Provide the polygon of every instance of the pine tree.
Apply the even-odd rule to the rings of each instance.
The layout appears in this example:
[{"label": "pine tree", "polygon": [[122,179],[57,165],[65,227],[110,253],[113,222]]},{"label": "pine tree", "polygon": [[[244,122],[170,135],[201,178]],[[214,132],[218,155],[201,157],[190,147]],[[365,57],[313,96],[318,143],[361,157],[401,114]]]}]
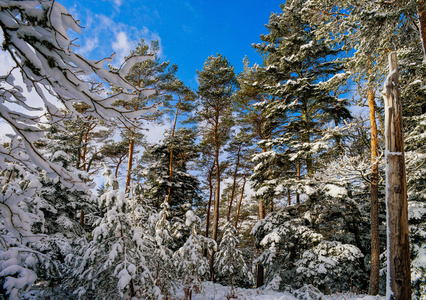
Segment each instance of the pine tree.
[{"label": "pine tree", "polygon": [[0,204],[2,207],[0,222],[0,232],[1,236],[0,249],[0,293],[9,299],[16,300],[21,299],[25,292],[28,291],[37,280],[38,268],[45,266],[49,264],[49,256],[32,249],[29,243],[37,241],[40,237],[32,233],[31,227],[35,222],[40,221],[42,217],[35,208],[39,204],[38,191],[41,185],[37,177],[21,166],[13,163],[6,163],[0,172],[0,181],[2,188],[0,195]]},{"label": "pine tree", "polygon": [[96,227],[92,233],[92,239],[75,249],[74,253],[68,255],[67,260],[73,270],[69,277],[67,284],[75,289],[74,293],[80,298],[103,299],[107,294],[109,298],[138,297],[149,297],[160,294],[155,284],[153,274],[147,266],[150,253],[155,239],[149,235],[147,230],[140,226],[148,220],[149,206],[145,206],[133,199],[129,199],[123,192],[116,189],[118,183],[110,170],[106,169],[104,174],[107,178],[106,190],[99,200],[100,208],[106,211],[95,223]]},{"label": "pine tree", "polygon": [[[202,70],[197,72],[200,84],[197,92],[201,99],[201,108],[199,112],[199,121],[206,124],[203,130],[203,139],[208,140],[213,151],[215,171],[215,194],[212,239],[217,241],[218,235],[220,195],[221,191],[220,186],[221,181],[220,174],[220,152],[228,139],[233,122],[232,115],[232,101],[231,97],[235,87],[236,81],[234,69],[222,55],[218,54],[217,56],[210,56],[206,61]],[[212,280],[214,280],[214,273],[213,269],[214,261],[214,250],[210,258],[210,265]]]},{"label": "pine tree", "polygon": [[[152,41],[150,45],[146,44],[143,38],[134,51],[132,50],[129,57],[138,55],[151,58],[133,65],[125,76],[125,79],[140,89],[135,92],[134,98],[130,100],[118,100],[113,104],[118,107],[123,107],[132,110],[138,110],[146,106],[155,106],[164,100],[164,94],[160,87],[166,81],[172,79],[177,69],[174,66],[168,70],[169,62],[161,62],[158,54],[160,50],[158,41]],[[158,109],[151,114],[144,115],[142,119],[139,119],[136,126],[127,126],[124,123],[122,135],[128,144],[128,161],[125,184],[125,189],[129,192],[133,167],[134,154],[136,146],[141,145],[141,140],[143,136],[139,132],[142,126],[143,120],[150,121],[157,120],[161,113]],[[113,86],[113,90],[120,90],[120,88]]]},{"label": "pine tree", "polygon": [[[174,133],[174,138],[170,133],[166,133],[163,141],[159,144],[147,146],[145,151],[141,159],[141,164],[136,172],[140,176],[141,188],[140,192],[142,197],[148,201],[159,211],[161,205],[168,199],[169,189],[171,187],[171,196],[168,202],[170,209],[168,216],[171,219],[175,217],[183,219],[187,210],[193,208],[199,207],[201,201],[199,187],[200,184],[197,178],[189,173],[189,165],[197,158],[198,154],[197,148],[195,144],[195,132],[191,129],[182,127]],[[173,178],[170,179],[170,152],[172,148],[174,153],[173,168]]]}]

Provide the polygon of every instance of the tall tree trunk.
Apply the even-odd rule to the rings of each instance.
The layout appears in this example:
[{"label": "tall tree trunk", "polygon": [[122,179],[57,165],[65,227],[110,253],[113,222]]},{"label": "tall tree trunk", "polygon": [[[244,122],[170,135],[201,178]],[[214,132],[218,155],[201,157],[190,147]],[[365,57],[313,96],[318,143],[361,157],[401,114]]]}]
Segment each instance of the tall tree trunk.
[{"label": "tall tree trunk", "polygon": [[129,154],[127,172],[126,176],[125,191],[128,192],[129,192],[130,187],[131,175],[133,161],[134,147],[134,134],[132,131],[131,134],[129,142]]},{"label": "tall tree trunk", "polygon": [[372,164],[371,177],[371,188],[370,192],[371,196],[371,261],[370,286],[370,295],[377,295],[379,291],[380,267],[380,247],[379,224],[378,186],[378,137],[375,113],[375,95],[373,90],[368,91],[368,100],[370,121],[371,133],[371,160]]},{"label": "tall tree trunk", "polygon": [[235,219],[234,227],[237,228],[238,221],[240,212],[241,205],[243,198],[245,187],[247,177],[248,173],[247,169],[243,178],[243,183],[238,206],[236,214]]},{"label": "tall tree trunk", "polygon": [[206,230],[205,235],[208,239],[209,235],[210,218],[211,206],[213,195],[213,189],[212,176],[214,169],[214,164],[213,164],[209,171],[208,179],[209,187],[209,195],[208,206],[206,214],[207,214],[206,219]]},{"label": "tall tree trunk", "polygon": [[233,183],[232,187],[231,196],[229,204],[228,212],[227,216],[227,220],[228,222],[230,221],[230,217],[233,201],[235,193],[237,178],[239,165],[240,163],[240,156],[241,148],[239,148],[237,154],[237,161],[235,166],[235,170],[233,176]]},{"label": "tall tree trunk", "polygon": [[167,199],[167,203],[169,203],[170,202],[172,186],[171,186],[173,174],[173,145],[175,133],[176,123],[177,125],[177,119],[179,112],[179,108],[180,100],[177,105],[176,111],[175,114],[174,121],[172,129],[172,141],[170,147],[170,151],[169,170],[169,183]]},{"label": "tall tree trunk", "polygon": [[426,57],[426,5],[424,1],[419,1],[418,8],[419,19],[420,27],[420,31],[422,42],[423,50]]},{"label": "tall tree trunk", "polygon": [[[300,181],[301,169],[301,163],[299,159],[297,162],[297,181]],[[300,197],[299,193],[296,193],[296,203],[299,204],[300,204]]]},{"label": "tall tree trunk", "polygon": [[[310,144],[310,129],[308,115],[307,113],[308,109],[306,101],[304,101],[302,110],[301,117],[304,122],[304,131],[302,135],[303,139],[303,143]],[[312,154],[308,153],[306,155],[306,162],[307,174],[309,177],[313,175],[313,161]]]},{"label": "tall tree trunk", "polygon": [[[217,242],[218,231],[219,217],[220,193],[220,164],[219,157],[220,153],[218,132],[219,120],[219,115],[217,115],[215,122],[214,135],[215,151],[214,156],[215,160],[214,161],[216,173],[215,172],[216,177],[215,190],[214,205],[213,222],[212,235],[212,239]],[[213,248],[211,252],[210,262],[211,280],[215,283],[214,268],[214,256],[215,252]]]},{"label": "tall tree trunk", "polygon": [[[210,223],[211,207],[213,195],[212,172],[213,174],[214,168],[214,164],[213,164],[209,171],[208,179],[209,187],[209,197],[206,214],[206,224],[205,237],[209,238]],[[207,252],[208,254],[207,248],[204,248],[203,253],[204,257],[207,257]]]},{"label": "tall tree trunk", "polygon": [[394,52],[389,55],[390,73],[385,84],[385,100],[386,148],[385,152],[386,166],[386,193],[387,209],[388,241],[388,252],[387,263],[388,267],[387,294],[387,299],[407,300],[411,300],[411,281],[408,212],[405,165],[403,132],[402,123],[402,108],[400,95],[396,53]]}]

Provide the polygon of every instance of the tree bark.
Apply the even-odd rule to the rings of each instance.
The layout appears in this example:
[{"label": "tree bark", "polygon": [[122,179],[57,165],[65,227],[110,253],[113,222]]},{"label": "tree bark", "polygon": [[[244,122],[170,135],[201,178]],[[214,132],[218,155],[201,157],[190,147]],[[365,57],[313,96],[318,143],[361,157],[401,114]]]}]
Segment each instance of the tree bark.
[{"label": "tree bark", "polygon": [[422,42],[423,50],[426,58],[426,5],[423,1],[419,1],[418,8],[419,19],[420,27],[420,31]]},{"label": "tree bark", "polygon": [[179,108],[180,100],[177,105],[176,111],[175,114],[174,121],[172,129],[172,141],[170,147],[170,151],[169,170],[169,182],[168,193],[166,201],[168,203],[170,202],[172,186],[171,187],[172,182],[173,172],[173,145],[175,133],[176,126],[177,122],[177,118],[179,113]]},{"label": "tree bark", "polygon": [[129,192],[130,187],[131,175],[133,161],[134,147],[134,133],[132,132],[130,137],[129,144],[129,154],[127,172],[126,176],[125,191],[128,192]]},{"label": "tree bark", "polygon": [[388,268],[387,291],[387,299],[407,300],[411,299],[410,249],[409,244],[408,213],[404,149],[402,121],[402,108],[400,98],[399,80],[397,66],[396,53],[394,52],[389,55],[390,73],[385,84],[385,122],[386,150],[385,154],[386,162],[386,190],[387,212],[388,238],[388,253],[387,264]]},{"label": "tree bark", "polygon": [[371,133],[371,160],[372,164],[370,193],[371,197],[371,209],[370,213],[371,217],[371,261],[370,284],[370,295],[377,295],[379,292],[380,266],[380,247],[379,224],[378,186],[378,142],[377,137],[378,139],[377,127],[375,113],[375,95],[373,90],[368,91],[368,100],[370,121]]},{"label": "tree bark", "polygon": [[236,214],[234,226],[236,229],[237,227],[240,211],[241,205],[243,198],[245,186],[247,177],[248,171],[246,170],[243,180],[243,183],[240,198]]},{"label": "tree bark", "polygon": [[262,264],[258,263],[257,266],[257,271],[256,284],[256,288],[258,288],[264,285],[264,268]]},{"label": "tree bark", "polygon": [[80,225],[83,229],[84,227],[84,219],[85,215],[83,209],[81,209],[80,214]]},{"label": "tree bark", "polygon": [[[220,166],[219,155],[220,155],[218,131],[219,121],[219,114],[217,114],[215,122],[214,135],[215,151],[214,155],[215,161],[214,163],[216,171],[215,175],[216,175],[215,191],[214,204],[213,222],[212,235],[212,240],[217,241],[218,232],[219,216],[220,194]],[[211,252],[210,262],[211,280],[215,283],[214,270],[214,256],[215,252],[213,248]]]},{"label": "tree bark", "polygon": [[230,201],[228,210],[227,219],[228,223],[230,221],[230,217],[233,201],[235,193],[237,177],[238,173],[239,164],[240,160],[240,156],[241,148],[239,148],[237,154],[237,161],[235,166],[235,170],[233,176],[233,183],[232,188]]},{"label": "tree bark", "polygon": [[[301,168],[301,164],[299,159],[297,162],[297,181],[300,181]],[[299,204],[300,204],[300,197],[299,193],[296,193],[296,203]]]},{"label": "tree bark", "polygon": [[205,235],[208,239],[209,235],[210,217],[211,206],[213,195],[212,172],[213,174],[214,166],[213,164],[212,167],[210,169],[208,177],[209,189],[209,195],[208,206],[206,214],[207,214],[206,219],[206,231]]}]

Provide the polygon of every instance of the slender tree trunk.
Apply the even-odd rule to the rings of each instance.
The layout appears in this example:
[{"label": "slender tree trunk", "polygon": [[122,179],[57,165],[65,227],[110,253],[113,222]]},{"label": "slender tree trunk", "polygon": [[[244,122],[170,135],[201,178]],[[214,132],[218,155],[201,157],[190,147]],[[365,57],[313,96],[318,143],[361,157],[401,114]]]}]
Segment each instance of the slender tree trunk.
[{"label": "slender tree trunk", "polygon": [[125,191],[128,192],[129,192],[130,187],[131,175],[133,161],[134,147],[134,134],[132,131],[131,134],[129,142],[129,154],[127,172],[126,176]]},{"label": "slender tree trunk", "polygon": [[206,214],[207,214],[206,219],[206,230],[205,235],[208,239],[209,235],[210,218],[211,206],[213,195],[213,191],[212,174],[214,169],[214,165],[211,166],[208,177],[209,189],[209,195],[208,206]]},{"label": "slender tree trunk", "polygon": [[84,219],[85,215],[83,209],[81,209],[80,214],[80,225],[83,229],[84,227]]},{"label": "slender tree trunk", "polygon": [[173,174],[173,145],[174,139],[173,141],[175,134],[175,130],[177,122],[177,118],[179,113],[179,106],[180,100],[179,102],[176,109],[173,126],[172,129],[172,140],[170,148],[170,152],[169,169],[169,183],[167,199],[167,203],[169,203],[170,202],[172,186],[171,186]]},{"label": "slender tree trunk", "polygon": [[240,154],[241,150],[239,147],[237,154],[237,161],[235,166],[235,170],[233,176],[233,183],[232,188],[230,201],[228,210],[227,219],[228,223],[230,221],[230,217],[233,201],[235,193],[237,178],[238,170],[240,162]]},{"label": "slender tree trunk", "polygon": [[77,144],[78,148],[77,149],[77,154],[76,165],[76,169],[80,169],[81,161],[81,145],[83,144],[82,140],[83,142],[83,131],[79,136]]},{"label": "slender tree trunk", "polygon": [[248,171],[246,170],[243,180],[242,190],[241,191],[240,198],[236,214],[234,227],[237,228],[238,221],[240,212],[241,205],[243,198],[245,186],[247,177]]},{"label": "slender tree trunk", "polygon": [[[264,284],[264,268],[262,264],[258,262],[257,267],[256,286],[257,288],[263,286]],[[265,217],[265,209],[262,197],[261,199],[259,199],[258,207],[259,211],[259,220],[264,219]],[[266,152],[266,149],[264,148],[263,147],[262,152]],[[260,252],[261,254],[261,249]]]},{"label": "slender tree trunk", "polygon": [[386,190],[387,212],[388,238],[388,251],[387,264],[388,268],[387,291],[387,299],[406,300],[411,300],[411,281],[408,212],[405,165],[403,133],[402,122],[402,109],[400,95],[396,53],[394,52],[389,55],[390,73],[385,84],[385,122],[386,148],[385,152],[386,164]]},{"label": "slender tree trunk", "polygon": [[378,192],[378,137],[375,113],[375,95],[373,90],[368,91],[368,99],[371,133],[371,160],[372,164],[371,177],[371,188],[370,192],[371,196],[371,262],[370,285],[370,295],[377,295],[379,291],[380,269],[380,247],[379,224],[379,215]]},{"label": "slender tree trunk", "polygon": [[426,57],[426,3],[425,5],[424,1],[419,1],[418,7],[419,19],[420,27],[420,31],[422,42],[423,50]]},{"label": "slender tree trunk", "polygon": [[118,176],[118,174],[119,168],[125,156],[124,154],[122,157],[120,157],[115,169],[115,178],[119,177]]},{"label": "slender tree trunk", "polygon": [[90,125],[89,126],[89,127],[85,133],[84,135],[83,142],[84,145],[82,155],[81,154],[82,162],[82,170],[85,171],[86,171],[86,160],[87,148],[88,136]]},{"label": "slender tree trunk", "polygon": [[257,271],[256,284],[256,288],[258,288],[264,285],[264,268],[262,264],[258,263],[257,266]]},{"label": "slender tree trunk", "polygon": [[288,206],[292,205],[291,204],[291,192],[289,187],[287,190]]},{"label": "slender tree trunk", "polygon": [[[262,264],[260,263],[257,264],[257,269],[256,286],[257,288],[263,286],[264,284],[264,268]],[[259,202],[259,219],[264,219],[265,217],[265,210],[263,202],[263,199],[260,199]]]},{"label": "slender tree trunk", "polygon": [[[218,231],[219,217],[220,193],[220,167],[219,154],[220,156],[219,149],[218,131],[219,121],[219,114],[217,114],[215,122],[214,135],[215,151],[214,156],[215,160],[214,165],[215,163],[216,177],[216,181],[214,203],[213,223],[212,234],[212,239],[217,242]],[[215,283],[214,268],[214,256],[215,252],[213,248],[211,252],[210,262],[211,280]]]},{"label": "slender tree trunk", "polygon": [[[301,169],[301,163],[299,159],[297,162],[297,181],[300,181]],[[299,193],[296,193],[296,203],[299,204],[300,204],[300,197]]]},{"label": "slender tree trunk", "polygon": [[[309,121],[307,112],[308,110],[306,100],[303,104],[302,114],[301,117],[304,122],[303,142],[307,144],[310,144],[310,132]],[[308,153],[306,156],[306,161],[307,173],[308,177],[313,175],[313,161],[312,154]]]}]

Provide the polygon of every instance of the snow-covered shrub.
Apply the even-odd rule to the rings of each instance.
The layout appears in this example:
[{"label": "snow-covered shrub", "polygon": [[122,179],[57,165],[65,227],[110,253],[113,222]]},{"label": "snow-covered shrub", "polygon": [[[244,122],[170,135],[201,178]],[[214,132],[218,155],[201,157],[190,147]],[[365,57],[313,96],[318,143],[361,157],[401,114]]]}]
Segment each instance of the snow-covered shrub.
[{"label": "snow-covered shrub", "polygon": [[[296,261],[296,267],[297,277],[303,282],[310,282],[315,286],[325,290],[329,289],[336,290],[336,289],[351,290],[350,284],[354,278],[358,278],[363,275],[361,271],[359,259],[364,256],[359,249],[355,246],[334,241],[322,241],[313,248],[303,252],[302,258]],[[334,284],[336,278],[339,278],[336,285]],[[346,287],[342,285],[346,282]]]},{"label": "snow-covered shrub", "polygon": [[[362,218],[362,214],[354,201],[346,197],[340,198],[333,198],[323,193],[319,192],[311,195],[309,199],[302,204],[287,207],[269,214],[265,219],[259,221],[252,230],[256,240],[256,246],[263,250],[255,262],[261,263],[267,271],[266,276],[266,284],[271,284],[283,291],[288,286],[295,288],[300,287],[304,284],[309,284],[313,283],[326,292],[330,288],[349,291],[352,277],[352,283],[360,290],[366,288],[368,275],[364,268],[364,254],[360,248],[369,249],[360,241],[369,240],[362,236],[368,234],[368,223],[359,222]],[[360,228],[354,228],[354,224]]]},{"label": "snow-covered shrub", "polygon": [[319,300],[323,299],[323,293],[314,286],[312,285],[304,285],[304,286],[294,291],[293,294],[298,298],[296,299],[305,300]]}]

